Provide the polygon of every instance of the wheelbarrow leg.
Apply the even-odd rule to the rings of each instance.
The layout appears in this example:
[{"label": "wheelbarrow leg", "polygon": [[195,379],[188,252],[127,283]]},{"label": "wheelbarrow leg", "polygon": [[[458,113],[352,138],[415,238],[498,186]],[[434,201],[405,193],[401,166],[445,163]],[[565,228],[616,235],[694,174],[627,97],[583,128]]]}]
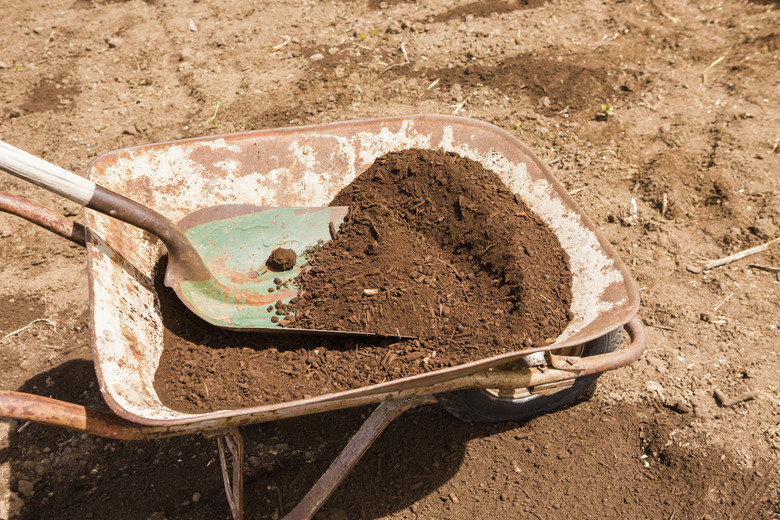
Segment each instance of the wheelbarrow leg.
[{"label": "wheelbarrow leg", "polygon": [[[237,429],[232,429],[217,436],[217,441],[224,485],[230,509],[233,516],[234,520],[243,520],[243,487],[244,465],[244,446],[243,439]],[[231,453],[232,459],[232,483],[228,469],[227,458],[225,454],[225,445]]]},{"label": "wheelbarrow leg", "polygon": [[281,520],[310,520],[318,511],[385,428],[403,412],[418,405],[435,402],[435,398],[431,396],[423,396],[391,401],[386,401],[380,404],[355,434],[332,464],[294,509]]}]

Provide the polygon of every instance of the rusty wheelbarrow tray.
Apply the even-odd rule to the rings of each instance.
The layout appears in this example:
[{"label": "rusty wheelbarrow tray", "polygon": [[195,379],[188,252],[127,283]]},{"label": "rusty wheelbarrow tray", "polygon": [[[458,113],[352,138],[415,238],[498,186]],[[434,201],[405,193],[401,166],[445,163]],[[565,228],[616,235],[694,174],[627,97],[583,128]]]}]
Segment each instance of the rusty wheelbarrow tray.
[{"label": "rusty wheelbarrow tray", "polygon": [[[242,517],[242,445],[237,426],[375,403],[381,403],[308,495],[286,518],[311,518],[387,424],[409,407],[437,400],[435,394],[464,389],[547,387],[623,366],[637,359],[645,347],[644,329],[635,317],[639,304],[638,290],[623,262],[544,164],[523,143],[493,125],[465,118],[436,115],[416,115],[241,133],[148,145],[115,151],[97,158],[87,169],[88,178],[154,209],[174,221],[207,205],[232,203],[268,206],[323,206],[383,154],[409,148],[443,149],[471,158],[497,174],[553,231],[570,258],[573,281],[572,321],[552,345],[498,355],[452,367],[370,386],[271,405],[195,414],[182,413],[163,406],[152,384],[163,348],[163,325],[153,284],[154,267],[163,250],[157,239],[143,231],[90,210],[85,210],[88,257],[91,344],[101,391],[113,414],[28,394],[0,391],[0,416],[35,421],[114,438],[137,439],[202,433],[216,436],[221,448],[226,444],[233,455],[233,483],[222,455],[223,474],[234,517]],[[61,217],[16,196],[0,197],[0,207],[78,242],[80,229]],[[574,358],[556,355],[556,351],[582,345],[624,326],[632,341],[626,349],[590,357]],[[550,367],[506,370],[499,368],[534,353],[543,353]]]}]

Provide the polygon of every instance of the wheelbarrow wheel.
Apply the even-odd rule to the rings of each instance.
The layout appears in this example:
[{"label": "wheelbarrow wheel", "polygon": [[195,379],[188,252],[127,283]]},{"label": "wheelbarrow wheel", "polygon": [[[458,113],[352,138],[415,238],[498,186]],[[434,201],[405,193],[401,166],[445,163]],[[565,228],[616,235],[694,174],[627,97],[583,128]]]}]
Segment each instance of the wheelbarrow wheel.
[{"label": "wheelbarrow wheel", "polygon": [[[478,389],[468,389],[437,394],[438,403],[448,412],[459,419],[469,422],[485,423],[492,422],[520,421],[531,417],[549,412],[572,402],[594,386],[600,374],[594,374],[577,378],[572,387],[547,395],[529,395],[522,397],[500,397],[488,390]],[[617,349],[622,336],[622,328],[611,332],[584,345],[581,356],[585,357],[608,353]]]}]

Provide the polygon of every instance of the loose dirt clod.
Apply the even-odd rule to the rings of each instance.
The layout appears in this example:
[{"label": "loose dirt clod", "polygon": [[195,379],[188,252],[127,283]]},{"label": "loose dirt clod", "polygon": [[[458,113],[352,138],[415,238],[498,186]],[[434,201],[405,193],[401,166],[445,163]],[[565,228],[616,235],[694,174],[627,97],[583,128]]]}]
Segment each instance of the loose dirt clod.
[{"label": "loose dirt clod", "polygon": [[571,278],[566,254],[549,228],[505,187],[495,174],[475,162],[452,153],[406,149],[380,158],[334,199],[333,204],[350,206],[350,213],[333,240],[312,253],[310,269],[295,280],[304,293],[289,304],[278,303],[274,306],[279,322],[295,327],[366,331],[417,337],[414,341],[379,340],[369,341],[320,337],[237,333],[213,327],[189,314],[157,277],[157,287],[165,330],[165,344],[154,386],[165,405],[188,413],[279,402],[373,384],[523,349],[555,337],[568,325]]},{"label": "loose dirt clod", "polygon": [[266,263],[269,269],[276,271],[286,271],[292,269],[296,262],[297,256],[293,250],[285,248],[276,248],[271,253]]}]

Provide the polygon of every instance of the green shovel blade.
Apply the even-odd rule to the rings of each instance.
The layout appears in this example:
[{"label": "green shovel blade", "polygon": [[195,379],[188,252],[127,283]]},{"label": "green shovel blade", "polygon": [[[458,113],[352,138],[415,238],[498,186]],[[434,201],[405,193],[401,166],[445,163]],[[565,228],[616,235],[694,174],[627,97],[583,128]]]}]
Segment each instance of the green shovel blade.
[{"label": "green shovel blade", "polygon": [[[232,205],[209,208],[193,213],[178,224],[215,278],[208,281],[182,281],[177,290],[178,295],[191,310],[213,325],[233,329],[267,329],[278,332],[285,330],[278,322],[273,322],[276,302],[287,303],[298,294],[300,288],[294,281],[309,260],[309,250],[332,239],[332,231],[337,231],[348,211],[347,207],[301,208],[265,208]],[[269,269],[265,262],[276,248],[292,249],[297,255],[295,265],[287,271],[276,271]]]}]

